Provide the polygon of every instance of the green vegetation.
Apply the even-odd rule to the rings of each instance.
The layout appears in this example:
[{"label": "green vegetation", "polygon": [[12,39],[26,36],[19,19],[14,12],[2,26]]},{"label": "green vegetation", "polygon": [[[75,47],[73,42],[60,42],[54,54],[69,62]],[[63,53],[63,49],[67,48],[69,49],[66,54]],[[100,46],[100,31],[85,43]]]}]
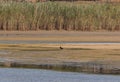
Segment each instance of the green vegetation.
[{"label": "green vegetation", "polygon": [[79,4],[64,2],[49,2],[37,3],[19,2],[0,2],[0,30],[24,30],[22,31],[31,30],[72,30],[89,31],[102,30],[113,31],[120,30],[120,4],[115,4],[117,5],[102,3],[104,4]]}]

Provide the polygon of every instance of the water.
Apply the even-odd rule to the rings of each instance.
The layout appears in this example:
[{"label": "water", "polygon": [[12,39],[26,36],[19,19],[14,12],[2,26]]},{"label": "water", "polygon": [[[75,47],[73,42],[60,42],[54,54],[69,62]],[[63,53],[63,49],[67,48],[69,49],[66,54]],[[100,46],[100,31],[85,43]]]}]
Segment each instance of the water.
[{"label": "water", "polygon": [[25,69],[9,68],[0,68],[0,82],[120,82],[120,76],[110,75],[104,75],[88,74],[79,73],[67,72],[60,72],[47,70],[33,69]]},{"label": "water", "polygon": [[67,41],[30,41],[24,40],[26,41],[22,40],[22,41],[17,40],[15,41],[16,40],[12,41],[7,40],[9,41],[5,40],[0,40],[0,44],[120,44],[120,42],[81,42],[75,41],[71,42]]}]

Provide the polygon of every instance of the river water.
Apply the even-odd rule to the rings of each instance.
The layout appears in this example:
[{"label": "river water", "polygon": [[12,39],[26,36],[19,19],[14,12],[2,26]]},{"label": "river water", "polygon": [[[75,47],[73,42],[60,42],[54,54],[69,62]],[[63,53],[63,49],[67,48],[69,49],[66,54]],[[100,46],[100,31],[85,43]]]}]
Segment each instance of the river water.
[{"label": "river water", "polygon": [[105,75],[89,74],[80,73],[70,72],[64,72],[52,71],[48,70],[34,69],[27,69],[11,68],[0,68],[0,82],[120,82],[120,76],[118,75]]}]

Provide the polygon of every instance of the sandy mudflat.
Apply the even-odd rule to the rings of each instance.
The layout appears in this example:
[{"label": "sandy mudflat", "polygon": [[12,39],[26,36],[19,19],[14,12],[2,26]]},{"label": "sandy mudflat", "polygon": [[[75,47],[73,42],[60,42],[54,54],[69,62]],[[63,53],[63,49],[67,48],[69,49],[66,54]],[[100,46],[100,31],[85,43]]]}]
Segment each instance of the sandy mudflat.
[{"label": "sandy mudflat", "polygon": [[[109,60],[120,61],[120,39],[120,32],[87,32],[69,31],[26,31],[1,31],[0,34],[0,49],[3,50],[8,50],[12,53],[14,53],[15,54],[4,55],[0,54],[1,56],[10,58],[9,57],[14,59],[16,56],[20,58],[21,60],[25,58],[26,60],[28,59],[34,61],[35,59],[32,58],[37,58],[40,60],[41,54],[43,58],[44,59],[50,59],[50,57],[53,62],[57,57],[59,61],[64,61],[67,59],[68,62],[70,59],[74,61],[80,61],[80,60],[85,61],[92,61],[96,60],[101,61],[104,59],[105,60]],[[87,42],[89,43],[79,44],[66,44],[68,42]],[[61,51],[59,48],[61,45],[64,49]],[[108,44],[105,43],[104,45],[104,42],[112,42]],[[20,42],[22,43],[18,44],[14,42]],[[100,42],[100,44],[98,43],[97,44],[95,43],[94,42]],[[31,58],[29,55],[29,54],[33,55]],[[14,44],[10,43],[11,41],[16,44]],[[58,54],[62,54],[62,57],[60,59],[61,55]],[[36,43],[39,42],[42,41],[42,43]],[[35,52],[37,52],[37,56],[34,55],[36,55]],[[90,43],[88,42],[93,42],[93,43],[88,44]],[[37,44],[32,44],[33,42]],[[56,57],[51,57],[54,55]],[[17,54],[21,54],[22,55],[17,55]],[[62,42],[66,42],[66,43],[62,43]],[[3,42],[8,41],[5,43]],[[53,43],[57,42],[56,43],[56,44]],[[14,55],[14,57],[11,56]],[[84,56],[84,57],[82,56],[83,54]],[[67,58],[65,57],[66,55],[67,57]],[[26,54],[23,53],[25,52]],[[45,54],[47,55],[42,55]],[[108,55],[111,54],[113,55]],[[112,59],[115,58],[117,59]],[[50,42],[52,43],[49,43]],[[87,56],[88,55],[90,56]],[[28,58],[27,57],[28,55]],[[77,60],[76,59],[77,57]]]},{"label": "sandy mudflat", "polygon": [[[36,31],[24,32],[15,32],[17,31],[10,32],[6,31],[6,32],[1,31],[0,34],[0,61],[12,61],[25,63],[32,64],[57,64],[72,63],[76,62],[77,63],[90,63],[110,65],[111,65],[113,69],[114,67],[118,69],[120,68],[120,63],[119,65],[120,59],[120,38],[120,33],[118,32],[74,32],[60,31],[62,32],[54,31],[40,31],[34,32]],[[80,42],[86,42],[88,43],[77,44],[76,45],[75,42],[79,43]],[[64,49],[62,50],[58,47],[62,46]],[[20,42],[22,42],[18,44],[16,43],[14,45],[14,42]],[[73,44],[68,42],[71,42],[73,42],[74,44]],[[41,42],[42,40],[42,43],[38,43]],[[70,43],[68,44],[67,43],[67,42]],[[6,43],[4,42],[7,41]],[[34,41],[34,45],[33,43]]]}]

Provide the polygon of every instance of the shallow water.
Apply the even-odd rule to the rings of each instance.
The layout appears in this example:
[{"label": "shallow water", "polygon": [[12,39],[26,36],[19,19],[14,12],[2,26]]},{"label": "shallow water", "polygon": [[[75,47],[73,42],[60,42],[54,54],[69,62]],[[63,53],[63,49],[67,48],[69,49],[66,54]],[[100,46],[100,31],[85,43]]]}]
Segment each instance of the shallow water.
[{"label": "shallow water", "polygon": [[62,42],[58,41],[29,41],[25,40],[24,42],[24,40],[20,41],[19,40],[17,41],[18,40],[14,41],[16,40],[12,41],[7,40],[9,41],[5,40],[0,40],[0,44],[120,44],[120,42],[84,42],[72,41],[73,42],[67,41],[60,41]]},{"label": "shallow water", "polygon": [[0,68],[0,82],[120,82],[120,76],[110,75],[104,75],[88,74],[79,73],[65,72],[60,72],[47,70],[33,69],[25,69],[9,68]]}]

